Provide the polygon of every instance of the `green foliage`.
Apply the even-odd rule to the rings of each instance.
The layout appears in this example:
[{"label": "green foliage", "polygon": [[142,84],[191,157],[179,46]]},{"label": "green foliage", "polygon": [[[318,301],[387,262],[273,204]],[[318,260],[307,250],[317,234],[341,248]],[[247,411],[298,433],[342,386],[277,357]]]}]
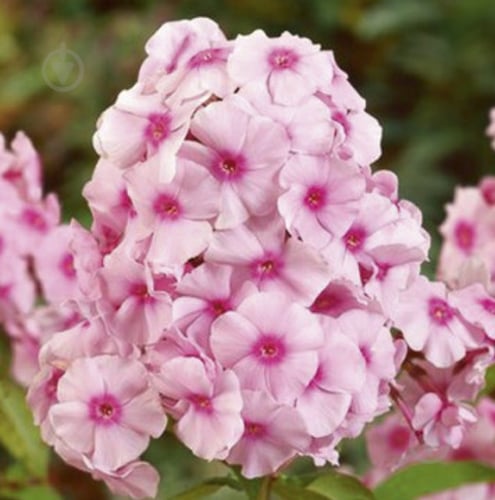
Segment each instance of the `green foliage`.
[{"label": "green foliage", "polygon": [[440,462],[419,463],[411,465],[399,470],[376,487],[374,491],[376,500],[414,500],[424,495],[435,493],[472,483],[495,482],[495,469],[477,462],[464,461],[466,462],[452,462],[448,463]]}]

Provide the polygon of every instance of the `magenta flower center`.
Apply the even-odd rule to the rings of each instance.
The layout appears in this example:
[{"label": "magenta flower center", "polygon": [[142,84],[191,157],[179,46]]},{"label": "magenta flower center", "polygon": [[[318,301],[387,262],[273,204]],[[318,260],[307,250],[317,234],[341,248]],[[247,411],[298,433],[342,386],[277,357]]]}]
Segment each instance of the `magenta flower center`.
[{"label": "magenta flower center", "polygon": [[89,416],[94,422],[100,425],[108,425],[117,424],[120,420],[122,413],[122,407],[116,398],[110,394],[106,394],[93,398],[89,404]]},{"label": "magenta flower center", "polygon": [[37,211],[31,208],[26,208],[23,212],[21,218],[23,222],[27,225],[40,232],[45,232],[48,228],[46,221],[42,215]]},{"label": "magenta flower center", "polygon": [[207,50],[200,51],[189,60],[189,66],[193,68],[197,68],[197,67],[210,64],[222,59],[222,54],[224,53],[224,49],[205,49]]},{"label": "magenta flower center", "polygon": [[262,258],[254,262],[252,266],[253,275],[261,280],[275,278],[278,274],[282,266],[280,260],[270,255],[267,255]]},{"label": "magenta flower center", "polygon": [[221,155],[214,167],[214,172],[216,172],[218,176],[221,180],[235,180],[240,178],[244,172],[245,162],[244,158],[242,156],[225,153]]},{"label": "magenta flower center", "polygon": [[203,395],[194,394],[190,398],[191,403],[196,407],[196,409],[199,411],[210,413],[213,411],[213,407],[212,402],[210,398]]},{"label": "magenta flower center", "polygon": [[227,301],[219,299],[220,300],[215,300],[210,303],[210,307],[209,308],[210,312],[214,317],[218,317],[219,316],[230,309],[230,307]]},{"label": "magenta flower center", "polygon": [[408,429],[403,427],[394,427],[389,434],[387,440],[391,448],[398,451],[406,449],[408,447],[410,436]]},{"label": "magenta flower center", "polygon": [[280,70],[290,69],[295,66],[299,59],[298,55],[293,51],[289,49],[282,48],[278,48],[273,50],[270,54],[268,59],[269,63],[273,69]]},{"label": "magenta flower center", "polygon": [[495,301],[491,299],[483,299],[481,302],[482,307],[489,313],[493,315],[495,315]]},{"label": "magenta flower center", "polygon": [[474,245],[475,232],[473,227],[470,223],[463,221],[459,221],[456,226],[454,232],[455,240],[459,248],[465,251],[471,250]]},{"label": "magenta flower center", "polygon": [[245,422],[245,428],[244,435],[249,438],[254,439],[258,439],[263,437],[266,433],[266,427],[262,424],[254,422]]},{"label": "magenta flower center", "polygon": [[326,191],[322,188],[318,186],[314,186],[309,188],[304,199],[304,203],[310,210],[315,211],[321,209],[324,205],[326,201]]},{"label": "magenta flower center", "polygon": [[272,364],[281,362],[285,356],[285,347],[281,339],[273,335],[263,335],[255,344],[253,347],[253,353],[263,364]]},{"label": "magenta flower center", "polygon": [[63,274],[68,278],[74,278],[76,275],[76,271],[74,266],[74,262],[73,255],[69,253],[66,253],[62,258],[59,263],[59,267]]},{"label": "magenta flower center", "polygon": [[429,302],[429,315],[434,322],[440,325],[445,325],[453,318],[454,314],[453,310],[450,307],[444,300],[436,298],[432,298]]},{"label": "magenta flower center", "polygon": [[154,147],[158,147],[170,134],[170,128],[171,120],[169,114],[165,113],[166,114],[153,114],[149,115],[148,119],[148,123],[145,130],[145,135],[149,143],[151,143]]},{"label": "magenta flower center", "polygon": [[364,243],[366,235],[365,230],[359,227],[355,227],[350,229],[343,237],[344,243],[347,249],[351,252],[356,252],[360,250]]},{"label": "magenta flower center", "polygon": [[163,219],[167,219],[174,220],[178,218],[180,214],[180,208],[179,203],[175,199],[168,195],[164,194],[160,194],[154,201],[153,206],[154,212],[158,215]]}]

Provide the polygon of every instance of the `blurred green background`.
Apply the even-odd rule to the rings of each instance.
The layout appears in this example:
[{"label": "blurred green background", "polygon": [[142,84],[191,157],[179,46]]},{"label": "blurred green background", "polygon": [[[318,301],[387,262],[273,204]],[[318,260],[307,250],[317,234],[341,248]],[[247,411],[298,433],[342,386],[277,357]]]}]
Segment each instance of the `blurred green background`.
[{"label": "blurred green background", "polygon": [[[401,195],[415,202],[424,211],[425,225],[433,237],[432,260],[434,264],[439,241],[436,228],[444,217],[444,205],[451,197],[455,184],[473,184],[483,175],[492,172],[495,160],[484,132],[488,122],[488,111],[495,103],[495,5],[493,0],[188,0],[182,1],[122,0],[0,0],[0,130],[10,138],[21,128],[32,138],[44,161],[47,190],[56,191],[62,200],[65,218],[75,217],[89,224],[88,213],[80,194],[83,185],[89,178],[97,158],[90,143],[98,115],[113,102],[119,90],[132,85],[144,55],[144,43],[161,24],[169,20],[204,15],[216,19],[229,37],[261,28],[273,36],[286,30],[309,37],[334,52],[338,63],[349,74],[351,82],[367,100],[369,112],[378,118],[384,128],[383,155],[375,167],[393,169],[400,177]],[[70,92],[58,92],[49,87],[42,75],[43,61],[63,44],[78,55],[84,66],[81,82]],[[176,445],[155,445],[151,452],[162,463],[165,491],[178,489],[203,466],[191,461]],[[100,498],[81,489],[70,487],[67,498]],[[184,465],[177,473],[177,461]]]}]

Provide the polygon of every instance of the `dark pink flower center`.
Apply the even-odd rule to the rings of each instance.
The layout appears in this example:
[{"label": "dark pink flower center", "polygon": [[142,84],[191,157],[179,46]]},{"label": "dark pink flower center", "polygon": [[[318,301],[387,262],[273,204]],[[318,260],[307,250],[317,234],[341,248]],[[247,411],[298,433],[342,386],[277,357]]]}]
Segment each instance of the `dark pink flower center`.
[{"label": "dark pink flower center", "polygon": [[455,225],[454,235],[457,246],[461,249],[465,251],[471,250],[474,244],[475,234],[473,225],[465,221],[460,221]]},{"label": "dark pink flower center", "polygon": [[225,49],[206,49],[195,54],[189,61],[188,65],[192,68],[196,68],[204,65],[208,65],[224,59],[226,53]]},{"label": "dark pink flower center", "polygon": [[241,177],[245,170],[245,158],[239,155],[225,153],[221,154],[216,163],[213,170],[217,175],[220,180],[236,180]]},{"label": "dark pink flower center", "polygon": [[217,317],[229,310],[231,309],[231,308],[227,300],[218,299],[210,302],[209,306],[209,310],[211,314],[215,317]]},{"label": "dark pink flower center", "polygon": [[212,403],[211,398],[208,397],[203,395],[195,394],[188,398],[198,411],[199,411],[207,413],[211,413],[213,411],[213,407]]},{"label": "dark pink flower center", "polygon": [[251,439],[258,439],[263,438],[266,434],[266,426],[260,423],[254,422],[245,421],[244,423],[245,425],[244,436]]},{"label": "dark pink flower center", "polygon": [[47,222],[41,213],[34,209],[30,208],[26,208],[23,212],[21,216],[21,220],[27,225],[39,232],[45,232],[48,228]]},{"label": "dark pink flower center", "polygon": [[480,302],[483,308],[489,313],[493,315],[495,315],[495,300],[491,299],[484,299],[480,301]]},{"label": "dark pink flower center", "polygon": [[407,449],[410,439],[410,433],[408,429],[404,427],[400,426],[395,426],[389,433],[387,437],[388,442],[390,447],[395,450],[400,451]]},{"label": "dark pink flower center", "polygon": [[148,116],[148,123],[145,129],[145,136],[148,142],[154,146],[154,147],[158,147],[169,135],[171,130],[171,119],[169,113],[159,114],[154,113]]},{"label": "dark pink flower center", "polygon": [[12,286],[12,284],[3,284],[5,285],[0,285],[0,299],[7,299],[9,298]]},{"label": "dark pink flower center", "polygon": [[433,298],[429,300],[428,309],[429,315],[432,320],[436,323],[440,325],[445,325],[454,317],[454,313],[451,307],[442,299],[437,298]]},{"label": "dark pink flower center", "polygon": [[282,262],[277,258],[271,255],[267,255],[262,258],[254,262],[252,266],[253,272],[253,276],[261,280],[268,279],[272,279],[276,277],[282,267]]},{"label": "dark pink flower center", "polygon": [[273,69],[278,70],[292,69],[297,63],[299,59],[299,56],[293,50],[285,48],[278,48],[271,51],[268,58],[269,63]]},{"label": "dark pink flower center", "polygon": [[357,252],[361,249],[364,243],[366,237],[366,233],[364,229],[359,227],[354,227],[349,230],[343,237],[344,243],[347,249],[352,253]]},{"label": "dark pink flower center", "polygon": [[159,194],[156,198],[153,204],[153,209],[155,213],[163,219],[167,219],[174,220],[178,218],[181,212],[179,204],[177,200],[170,196],[166,194]]},{"label": "dark pink flower center", "polygon": [[45,386],[45,392],[46,396],[50,399],[54,399],[56,394],[59,379],[64,375],[64,371],[54,368],[52,373]]},{"label": "dark pink flower center", "polygon": [[112,394],[106,394],[93,398],[89,404],[89,417],[97,424],[106,426],[116,424],[119,422],[122,414],[122,407],[118,400]]},{"label": "dark pink flower center", "polygon": [[339,111],[338,112],[334,112],[332,115],[332,119],[341,125],[343,128],[346,136],[349,135],[350,129],[350,123],[348,119],[345,114]]},{"label": "dark pink flower center", "polygon": [[265,364],[274,364],[278,363],[284,359],[286,350],[283,342],[280,338],[273,335],[264,335],[253,345],[253,353],[258,359],[260,361]]},{"label": "dark pink flower center", "polygon": [[75,277],[76,275],[76,271],[74,265],[74,260],[73,255],[69,253],[65,253],[61,259],[59,263],[59,268],[64,275],[68,278],[71,279]]},{"label": "dark pink flower center", "polygon": [[328,312],[339,306],[342,302],[341,296],[340,298],[337,293],[323,292],[316,299],[311,307],[311,311],[317,313],[323,313]]},{"label": "dark pink flower center", "polygon": [[488,177],[483,180],[480,186],[482,195],[485,201],[489,205],[495,205],[495,177]]},{"label": "dark pink flower center", "polygon": [[144,283],[135,283],[130,285],[129,294],[135,297],[142,302],[148,302],[153,300],[153,299],[149,293],[148,286]]},{"label": "dark pink flower center", "polygon": [[326,202],[326,191],[324,188],[317,186],[313,186],[308,189],[306,194],[304,198],[304,203],[309,209],[313,211],[317,211],[323,207]]}]

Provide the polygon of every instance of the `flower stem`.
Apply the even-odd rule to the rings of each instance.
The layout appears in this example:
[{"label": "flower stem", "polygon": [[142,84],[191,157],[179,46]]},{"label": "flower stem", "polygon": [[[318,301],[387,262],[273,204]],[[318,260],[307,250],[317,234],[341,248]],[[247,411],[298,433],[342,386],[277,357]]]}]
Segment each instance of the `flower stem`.
[{"label": "flower stem", "polygon": [[273,476],[266,476],[263,480],[260,487],[256,500],[270,500],[271,496],[271,489],[273,480]]}]

